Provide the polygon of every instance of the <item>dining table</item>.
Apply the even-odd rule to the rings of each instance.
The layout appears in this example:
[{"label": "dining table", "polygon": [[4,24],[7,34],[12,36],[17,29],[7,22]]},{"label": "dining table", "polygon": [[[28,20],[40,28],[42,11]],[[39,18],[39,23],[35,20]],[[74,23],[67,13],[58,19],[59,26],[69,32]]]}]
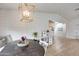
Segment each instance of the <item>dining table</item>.
[{"label": "dining table", "polygon": [[0,56],[44,56],[45,51],[43,47],[40,45],[38,41],[30,40],[28,45],[27,46],[19,47],[17,46],[17,42],[16,41],[12,41],[12,42],[6,44],[4,48],[0,53]]}]

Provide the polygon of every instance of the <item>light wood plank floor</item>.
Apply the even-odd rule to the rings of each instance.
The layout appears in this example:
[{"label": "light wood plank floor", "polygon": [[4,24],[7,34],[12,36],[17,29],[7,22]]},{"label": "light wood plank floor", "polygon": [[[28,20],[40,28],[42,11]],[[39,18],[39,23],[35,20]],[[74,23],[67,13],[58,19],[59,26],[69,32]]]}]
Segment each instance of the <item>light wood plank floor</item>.
[{"label": "light wood plank floor", "polygon": [[47,51],[45,55],[46,56],[79,56],[79,40],[77,39],[59,39],[58,41],[61,43],[57,44],[55,41],[55,44],[50,46],[48,46]]}]

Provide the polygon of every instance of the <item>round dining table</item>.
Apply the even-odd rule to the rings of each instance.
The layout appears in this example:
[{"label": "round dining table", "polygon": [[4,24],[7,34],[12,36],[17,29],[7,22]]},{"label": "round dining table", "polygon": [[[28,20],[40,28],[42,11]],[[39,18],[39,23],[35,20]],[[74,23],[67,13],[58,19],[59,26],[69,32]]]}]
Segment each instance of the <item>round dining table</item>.
[{"label": "round dining table", "polygon": [[44,48],[37,42],[39,41],[30,40],[29,44],[27,45],[29,46],[19,47],[18,47],[16,42],[14,41],[15,42],[11,42],[5,45],[4,49],[0,52],[0,56],[44,56],[45,50],[44,52]]}]

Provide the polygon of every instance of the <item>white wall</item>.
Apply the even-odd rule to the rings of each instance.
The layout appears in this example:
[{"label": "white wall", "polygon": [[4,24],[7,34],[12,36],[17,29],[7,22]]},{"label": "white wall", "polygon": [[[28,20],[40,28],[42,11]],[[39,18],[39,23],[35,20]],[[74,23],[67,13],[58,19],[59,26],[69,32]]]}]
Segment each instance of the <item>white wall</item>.
[{"label": "white wall", "polygon": [[68,29],[67,33],[67,37],[70,38],[75,39],[79,39],[79,18],[75,19],[73,19],[69,22],[68,26],[67,30]]},{"label": "white wall", "polygon": [[18,40],[16,39],[20,38],[21,35],[28,35],[29,38],[32,34],[32,32],[36,31],[40,33],[42,31],[47,29],[48,20],[51,19],[56,21],[65,23],[66,21],[64,18],[56,14],[48,13],[44,13],[38,12],[34,13],[33,17],[34,15],[34,21],[28,24],[22,23],[18,20],[20,20],[19,12],[18,14],[17,9],[16,11],[8,10],[0,10],[0,36],[4,35],[11,34],[12,38],[14,39],[12,40]]}]

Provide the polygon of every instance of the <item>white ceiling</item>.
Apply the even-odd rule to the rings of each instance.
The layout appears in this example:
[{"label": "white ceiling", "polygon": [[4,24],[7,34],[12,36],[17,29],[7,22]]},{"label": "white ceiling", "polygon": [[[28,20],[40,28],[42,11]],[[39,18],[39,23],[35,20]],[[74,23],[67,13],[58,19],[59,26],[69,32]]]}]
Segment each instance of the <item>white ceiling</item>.
[{"label": "white ceiling", "polygon": [[[37,3],[35,4],[37,8],[36,12],[37,11],[42,12],[55,13],[56,13],[68,19],[69,20],[79,18],[79,12],[74,10],[77,8],[79,8],[79,3]],[[7,10],[5,9],[12,10],[16,10],[18,6],[18,4],[14,3],[1,3],[0,5],[0,9],[4,9]]]}]

